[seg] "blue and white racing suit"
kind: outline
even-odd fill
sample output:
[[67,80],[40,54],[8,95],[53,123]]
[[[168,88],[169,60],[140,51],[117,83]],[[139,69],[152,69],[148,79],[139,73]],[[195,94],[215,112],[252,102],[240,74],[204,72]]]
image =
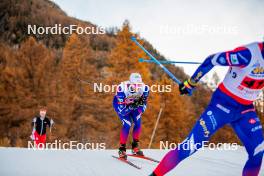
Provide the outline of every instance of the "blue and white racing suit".
[[[213,134],[220,128],[226,124],[231,124],[237,135],[244,145],[248,154],[248,160],[247,160],[242,173],[243,176],[257,176],[261,167],[264,147],[262,126],[253,106],[253,101],[257,99],[264,86],[264,52],[263,43],[258,43],[256,42],[236,49],[231,51],[217,53],[210,56],[201,64],[191,78],[191,81],[197,82],[216,65],[224,66],[228,66],[229,69],[224,80],[213,94],[211,101],[208,106],[200,117],[189,135],[176,149],[171,151],[165,155],[161,162],[156,168],[154,172],[156,176],[162,176],[171,170],[180,163],[180,162],[194,153],[203,145],[203,142],[208,141]],[[192,145],[187,150],[182,146],[187,143]]]
[[[143,83],[137,84],[136,85],[132,84],[128,81],[125,81],[120,84],[116,93],[113,100],[113,106],[119,117],[122,122],[122,128],[120,134],[120,144],[126,144],[130,129],[133,123],[134,123],[133,134],[133,141],[139,141],[139,137],[141,132],[141,118],[142,112],[143,114],[146,109],[147,103],[147,99],[149,94],[149,90],[147,86]],[[142,104],[135,106],[132,105],[138,100],[141,99]]]

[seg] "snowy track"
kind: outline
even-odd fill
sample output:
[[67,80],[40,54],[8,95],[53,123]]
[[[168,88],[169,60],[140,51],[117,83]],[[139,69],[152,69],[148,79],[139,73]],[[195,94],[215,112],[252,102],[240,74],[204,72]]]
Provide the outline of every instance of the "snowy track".
[[[54,151],[50,150],[40,151],[36,151],[19,148],[0,148],[0,175],[3,176],[148,176],[157,164],[153,162],[135,158],[128,158],[138,165],[143,167],[140,171],[111,157],[111,155],[115,155],[117,151],[113,150],[89,151],[90,150],[82,151]],[[244,150],[241,148],[236,151],[209,151],[211,150],[200,151],[193,155],[193,157],[182,162],[177,169],[175,169],[167,176],[240,176],[245,161],[247,156]],[[144,150],[145,154],[156,159],[160,160],[167,151],[161,150]],[[263,166],[260,175],[264,175],[264,164]]]

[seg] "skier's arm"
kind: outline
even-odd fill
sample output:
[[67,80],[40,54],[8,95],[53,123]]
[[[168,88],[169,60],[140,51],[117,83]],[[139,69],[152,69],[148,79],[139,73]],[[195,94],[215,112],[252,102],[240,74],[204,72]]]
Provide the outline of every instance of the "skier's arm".
[[51,118],[51,121],[49,117],[46,117],[47,124],[49,128],[54,124],[54,122]]
[[50,123],[49,117],[46,116],[45,120],[46,120],[48,127],[52,126],[51,125],[51,121]]
[[140,113],[144,113],[144,112],[146,109],[147,105],[147,101],[149,94],[149,90],[147,86],[145,86],[145,90],[141,98],[142,99],[142,103],[141,104],[138,108],[138,110]]
[[51,120],[50,118],[50,123],[49,127],[51,128],[55,123],[52,118]]
[[36,129],[36,117],[34,117],[31,124],[32,128],[32,133],[34,133]]
[[47,124],[49,128],[54,124],[54,121],[48,117],[46,117]]
[[183,82],[179,87],[180,93],[183,94],[191,94],[193,88],[195,88],[197,84],[203,76],[209,72],[214,66],[218,65],[222,66],[243,67],[247,66],[250,62],[252,56],[248,48],[243,47],[239,47],[231,51],[222,52],[211,55],[207,57],[203,63],[202,63],[191,77],[191,78]]
[[207,73],[215,66],[218,65],[223,66],[227,66],[244,67],[248,65],[251,59],[251,55],[250,50],[244,47],[239,47],[234,50],[230,51],[222,52],[211,55],[207,57],[203,63],[202,63],[191,77],[190,79],[190,83],[194,85]]
[[34,117],[31,124],[32,126],[32,132],[30,136],[31,139],[34,140],[35,140],[34,134],[36,130],[36,117]]

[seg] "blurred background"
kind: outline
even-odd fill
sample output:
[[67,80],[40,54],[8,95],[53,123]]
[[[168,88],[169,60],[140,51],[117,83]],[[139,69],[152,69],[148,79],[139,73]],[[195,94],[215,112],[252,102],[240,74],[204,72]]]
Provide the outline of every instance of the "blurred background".
[[[137,72],[141,73],[146,84],[172,85],[172,91],[168,93],[151,93],[149,99],[147,110],[143,115],[143,129],[141,137],[142,148],[147,147],[160,109],[163,109],[152,147],[158,148],[161,141],[180,142],[184,139],[195,122],[209,102],[211,94],[223,77],[227,68],[215,69],[207,76],[203,80],[192,97],[179,96],[178,87],[156,65],[138,62],[138,58],[148,58],[130,39],[131,35],[136,35],[144,46],[160,60],[197,61],[202,62],[205,57],[218,51],[229,50],[241,45],[262,39],[264,26],[263,15],[263,1],[220,1],[216,2],[208,1],[183,2],[179,1],[135,1],[131,2],[117,1],[86,1],[10,0],[0,2],[0,146],[26,147],[31,133],[31,120],[39,111],[39,106],[47,106],[49,115],[56,123],[53,130],[48,136],[48,142],[57,139],[64,141],[75,140],[82,142],[105,142],[107,148],[116,148],[119,144],[119,132],[121,124],[112,106],[113,93],[102,93],[94,92],[93,83],[101,83],[108,85],[117,84],[128,79],[131,72]],[[40,26],[53,26],[58,23],[65,27],[74,24],[85,27],[91,27],[102,26],[106,28],[106,34],[100,35],[68,35],[64,34],[28,35],[27,28],[29,24]],[[198,65],[166,65],[181,80],[188,78]],[[212,138],[212,142],[239,142],[231,128],[227,125]],[[259,99],[255,105],[258,113],[263,123],[263,99]]]

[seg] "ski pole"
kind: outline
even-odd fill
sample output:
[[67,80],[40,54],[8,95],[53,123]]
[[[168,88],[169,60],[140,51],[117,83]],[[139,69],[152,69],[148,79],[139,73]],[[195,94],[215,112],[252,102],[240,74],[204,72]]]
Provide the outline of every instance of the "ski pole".
[[158,126],[161,115],[161,114],[163,110],[161,107],[158,115],[157,120],[155,124],[155,126],[152,133],[150,142],[148,148],[149,149],[150,149],[155,135],[157,127]]
[[[163,60],[159,60],[160,63],[163,64],[202,64],[199,62],[190,62],[176,61],[168,61],[164,60],[163,62]],[[144,59],[143,58],[139,58],[139,62],[156,63],[152,60]]]
[[131,40],[136,43],[136,45],[140,47],[155,63],[162,68],[165,72],[166,73],[170,76],[172,80],[176,82],[178,85],[182,84],[182,82],[177,78],[165,67],[163,67],[165,66],[161,64],[160,61],[159,61],[151,54],[137,41],[135,37],[131,37]]

